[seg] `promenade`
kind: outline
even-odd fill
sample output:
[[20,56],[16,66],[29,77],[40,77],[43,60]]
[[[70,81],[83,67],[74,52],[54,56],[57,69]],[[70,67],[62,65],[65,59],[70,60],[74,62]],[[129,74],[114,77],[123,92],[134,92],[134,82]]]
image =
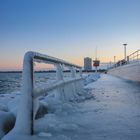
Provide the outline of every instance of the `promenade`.
[[101,74],[101,78],[100,78],[95,82],[93,82],[85,86],[88,92],[92,92],[93,97],[90,99],[83,102],[78,103],[74,104],[64,104],[60,110],[58,105],[58,112],[46,114],[43,118],[36,120],[35,124],[36,130],[37,135],[27,137],[19,135],[20,136],[13,136],[14,140],[18,139],[43,140],[47,139],[48,140],[139,140],[140,138],[140,108],[139,110],[140,104],[140,87],[138,83],[128,81],[115,77],[105,74]]
[[88,120],[92,120],[93,121],[88,123],[90,125],[92,129],[88,130],[92,133],[91,134],[83,139],[94,140],[139,140],[140,138],[140,108],[139,110],[140,104],[140,87],[138,83],[127,81],[108,75],[101,75],[101,77],[97,82],[89,84],[87,87],[92,88],[92,93],[93,93],[95,97],[95,101],[89,101],[83,104],[86,108],[91,109],[91,112],[86,119]]
[[[91,90],[92,94],[93,94],[93,98],[80,103],[78,103],[78,107],[74,108],[69,107],[69,109],[64,112],[53,115],[51,114],[49,118],[47,123],[45,123],[45,119],[40,119],[40,123],[42,121],[41,127],[45,130],[47,125],[51,126],[46,129],[53,135],[57,135],[55,139],[76,140],[139,140],[140,138],[140,87],[138,83],[128,81],[109,75],[105,74],[101,74],[101,78],[100,78],[95,82],[89,84],[84,88]],[[53,137],[49,137],[50,140],[54,138]],[[50,117],[54,117],[53,119]]]

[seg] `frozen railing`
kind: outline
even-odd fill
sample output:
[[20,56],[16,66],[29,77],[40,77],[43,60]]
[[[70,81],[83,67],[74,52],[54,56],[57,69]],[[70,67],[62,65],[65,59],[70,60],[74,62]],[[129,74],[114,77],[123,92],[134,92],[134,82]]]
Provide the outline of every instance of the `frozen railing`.
[[[83,81],[82,74],[82,70],[80,66],[69,63],[60,59],[55,58],[47,55],[43,55],[39,53],[33,52],[27,52],[24,57],[23,68],[22,78],[21,99],[18,114],[17,112],[17,117],[14,129],[13,128],[12,132],[20,134],[31,135],[35,132],[33,132],[34,130],[34,99],[38,98],[37,97],[42,95],[42,93],[44,93],[54,89],[58,89],[60,96],[61,99],[62,97],[61,93],[62,94],[64,94],[64,88],[69,84],[73,84],[73,92],[76,92],[77,88],[76,89],[76,84],[78,84]],[[56,67],[56,73],[58,82],[50,86],[45,88],[46,89],[41,89],[37,92],[35,92],[34,87],[34,62],[41,62],[55,65]],[[69,68],[71,72],[71,79],[67,80],[69,79],[65,80],[63,77],[63,72],[62,67],[63,65]],[[78,75],[80,76],[76,77],[76,70],[78,69],[80,74]]]

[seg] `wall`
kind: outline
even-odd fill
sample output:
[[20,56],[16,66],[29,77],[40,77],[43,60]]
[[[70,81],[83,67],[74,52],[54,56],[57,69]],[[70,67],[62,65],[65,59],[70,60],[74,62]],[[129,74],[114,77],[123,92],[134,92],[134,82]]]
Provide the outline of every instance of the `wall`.
[[137,62],[133,63],[125,65],[115,68],[108,70],[108,74],[109,74],[120,77],[121,78],[137,82],[140,82],[140,62]]

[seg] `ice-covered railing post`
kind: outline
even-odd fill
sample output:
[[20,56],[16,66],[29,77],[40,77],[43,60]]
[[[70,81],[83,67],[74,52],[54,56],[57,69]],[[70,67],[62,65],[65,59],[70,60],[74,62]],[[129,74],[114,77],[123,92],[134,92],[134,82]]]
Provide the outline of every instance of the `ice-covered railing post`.
[[74,78],[76,77],[76,71],[74,67],[72,67],[70,68],[71,72],[71,77]]
[[19,109],[18,113],[14,130],[18,132],[18,133],[27,134],[33,134],[33,91],[34,85],[33,72],[33,53],[31,52],[27,52],[24,57],[23,68],[22,79],[21,98],[20,111]]
[[61,64],[56,64],[56,65],[57,70],[56,68],[57,79],[58,81],[63,80],[63,73]]
[[[72,78],[76,78],[76,69],[73,67],[70,68],[71,72],[71,76]],[[73,97],[77,98],[76,97],[76,85],[75,84],[77,83],[73,82],[72,84],[73,92]]]
[[[59,81],[63,81],[63,74],[62,65],[60,64],[56,64],[56,73],[58,83]],[[58,91],[57,95],[56,93],[55,96],[55,97],[61,100],[64,100],[64,96],[63,87],[61,86],[57,89]]]
[[82,69],[79,70],[80,76],[81,78],[82,76]]
[[[75,87],[75,83],[81,83],[83,80],[82,76],[76,77],[76,69],[79,69],[80,73],[80,75],[82,74],[81,67],[77,65],[72,64],[60,59],[55,58],[50,56],[41,54],[36,52],[27,52],[24,57],[23,68],[22,79],[21,98],[19,109],[17,113],[17,116],[15,126],[12,131],[7,135],[10,136],[10,134],[14,134],[31,135],[34,133],[34,108],[34,99],[35,101],[38,97],[43,95],[43,94],[55,89],[59,90],[59,91],[61,98],[66,95],[67,94],[73,94],[73,90],[75,92],[74,86],[72,90],[70,85],[74,85]],[[41,62],[55,65],[57,69],[56,68],[57,74],[57,78],[58,82],[45,88],[41,89],[38,91],[34,90],[34,68],[33,64],[34,62],[43,63]],[[64,81],[63,74],[62,65],[66,66],[66,67],[70,68],[72,76],[72,78],[65,80]],[[69,91],[68,93],[65,91]],[[64,100],[65,97],[63,97]]]

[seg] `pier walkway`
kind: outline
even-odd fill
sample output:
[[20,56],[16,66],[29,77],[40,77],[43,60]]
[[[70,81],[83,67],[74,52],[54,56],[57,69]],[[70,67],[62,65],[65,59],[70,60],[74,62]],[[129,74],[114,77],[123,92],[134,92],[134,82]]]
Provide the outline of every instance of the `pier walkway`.
[[82,139],[85,140],[83,139],[92,140],[139,140],[140,138],[140,87],[138,83],[134,83],[129,81],[127,81],[108,75],[102,75],[100,79],[96,82],[89,85],[87,86],[92,88],[92,93],[93,93],[95,97],[95,101],[90,101],[86,102],[83,106],[88,108],[90,110],[91,108],[91,111],[87,117],[85,113],[85,118],[83,119],[92,120],[89,125],[93,128],[88,131],[92,132],[86,137]]
[[[89,90],[93,94],[93,98],[86,100],[83,102],[78,103],[76,107],[73,107],[67,104],[63,105],[70,109],[68,109],[63,112],[59,111],[54,114],[48,114],[43,118],[39,119],[36,123],[36,127],[41,130],[40,136],[25,137],[17,136],[14,137],[15,140],[19,138],[25,140],[23,139],[38,140],[46,140],[44,139],[51,140],[139,140],[140,138],[140,88],[139,83],[136,83],[120,79],[121,78],[114,77],[107,74],[101,74],[101,78],[100,78],[95,82],[88,84],[85,88]],[[48,121],[43,121],[48,118]],[[45,130],[47,133],[45,134]]]

